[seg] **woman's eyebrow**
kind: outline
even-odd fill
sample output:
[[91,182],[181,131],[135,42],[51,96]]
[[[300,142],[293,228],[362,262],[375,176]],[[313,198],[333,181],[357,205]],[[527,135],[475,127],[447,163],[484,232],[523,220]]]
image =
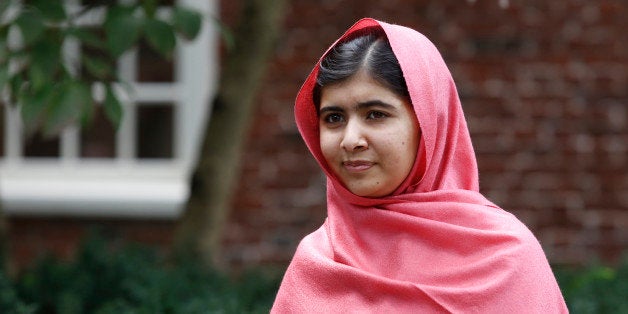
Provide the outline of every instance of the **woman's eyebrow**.
[[[356,110],[360,110],[367,109],[373,107],[382,107],[389,110],[396,110],[396,107],[380,100],[368,100],[370,101],[361,102],[357,104],[354,108]],[[339,106],[326,106],[321,108],[319,114],[322,114],[326,112],[343,112],[346,110]]]
[[321,114],[327,112],[343,112],[344,110],[344,109],[338,106],[327,106],[322,108],[321,107],[319,114]]
[[384,102],[380,100],[372,100],[363,102],[357,104],[356,109],[367,109],[371,107],[382,107],[389,110],[396,110],[396,107],[390,104]]

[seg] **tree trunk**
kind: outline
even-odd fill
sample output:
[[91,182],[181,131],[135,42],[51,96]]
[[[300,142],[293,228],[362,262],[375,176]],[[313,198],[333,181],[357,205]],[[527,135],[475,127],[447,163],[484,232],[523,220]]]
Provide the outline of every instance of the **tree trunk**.
[[206,131],[201,150],[201,156],[193,178],[191,195],[186,210],[175,235],[175,252],[198,258],[209,265],[216,264],[221,260],[219,256],[222,231],[231,206],[231,200],[240,171],[242,149],[249,127],[254,106],[254,99],[280,30],[286,0],[246,0],[240,21],[234,33],[235,46],[228,53],[224,62],[217,95],[208,127]]

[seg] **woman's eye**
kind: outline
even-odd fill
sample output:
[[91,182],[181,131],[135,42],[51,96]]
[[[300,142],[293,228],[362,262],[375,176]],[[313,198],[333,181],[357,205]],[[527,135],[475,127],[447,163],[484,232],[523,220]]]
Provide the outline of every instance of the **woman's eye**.
[[367,115],[367,119],[373,119],[375,120],[384,118],[388,116],[386,113],[378,111],[369,111]]
[[324,121],[327,123],[332,124],[339,123],[344,121],[344,119],[342,115],[338,113],[330,113],[324,117]]

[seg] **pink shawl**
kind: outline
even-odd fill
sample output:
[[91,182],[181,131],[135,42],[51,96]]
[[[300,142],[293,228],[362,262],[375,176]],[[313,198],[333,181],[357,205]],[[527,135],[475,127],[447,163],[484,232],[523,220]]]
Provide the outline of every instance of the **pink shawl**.
[[273,313],[395,312],[430,313],[434,312],[523,313],[565,313],[567,309],[559,288],[540,245],[532,233],[511,214],[494,205],[479,193],[477,165],[468,130],[452,77],[436,47],[423,35],[411,29],[370,19],[362,19],[349,29],[338,41],[361,29],[374,26],[383,29],[401,66],[422,132],[422,139],[415,164],[409,176],[391,196],[380,198],[365,198],[354,195],[340,184],[323,158],[319,144],[318,118],[312,96],[318,69],[314,68],[302,87],[296,99],[295,114],[298,127],[309,149],[327,175],[328,218],[320,228],[302,240],[284,277],[272,309]]

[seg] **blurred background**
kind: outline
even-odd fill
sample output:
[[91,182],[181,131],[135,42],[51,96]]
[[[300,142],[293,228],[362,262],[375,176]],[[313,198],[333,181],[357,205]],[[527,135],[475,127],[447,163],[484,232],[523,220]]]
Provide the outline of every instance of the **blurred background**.
[[[285,14],[284,29],[257,99],[258,103],[245,152],[243,169],[232,213],[225,229],[226,254],[231,262],[283,261],[288,260],[300,238],[321,224],[325,216],[324,179],[302,143],[292,121],[292,107],[295,93],[317,59],[334,40],[360,17],[367,16],[414,28],[429,37],[440,50],[456,82],[478,159],[481,190],[487,197],[524,221],[536,234],[552,263],[585,263],[593,258],[616,264],[628,245],[628,38],[625,32],[628,4],[624,1],[512,1],[506,6],[504,1],[335,1],[291,1]],[[223,19],[230,22],[234,13],[233,4],[223,3]]]
[[[20,269],[49,254],[70,261],[88,234],[96,228],[103,237],[120,243],[139,242],[170,253],[183,225],[192,220],[210,230],[192,232],[197,252],[209,248],[212,262],[230,271],[255,267],[273,268],[280,274],[288,264],[300,239],[320,226],[326,217],[325,179],[297,132],[293,117],[293,102],[300,85],[326,48],[360,17],[370,17],[414,28],[433,41],[445,59],[456,82],[478,159],[482,194],[523,221],[538,238],[553,266],[620,265],[628,246],[628,22],[628,3],[623,0],[506,1],[502,0],[445,1],[397,0],[381,1],[355,0],[292,0],[263,6],[276,9],[268,53],[255,87],[246,82],[250,65],[243,60],[235,71],[228,62],[246,33],[251,44],[267,30],[254,23],[250,1],[186,1],[206,15],[200,37],[178,49],[172,59],[163,58],[141,44],[116,65],[137,90],[123,105],[124,113],[119,130],[97,109],[92,128],[62,132],[53,137],[40,135],[21,137],[18,115],[7,105],[0,113],[0,195],[6,220],[9,257],[14,268]],[[241,148],[223,158],[206,158],[213,147],[206,140],[214,122],[230,103],[225,76],[235,88],[253,91],[246,121],[238,123],[237,139],[225,137],[227,147],[231,143]],[[205,214],[190,214],[191,199],[201,197],[212,179],[227,198],[217,210],[206,204]],[[197,165],[210,164],[227,170],[229,178],[206,169]],[[257,28],[241,28],[247,20]]]

